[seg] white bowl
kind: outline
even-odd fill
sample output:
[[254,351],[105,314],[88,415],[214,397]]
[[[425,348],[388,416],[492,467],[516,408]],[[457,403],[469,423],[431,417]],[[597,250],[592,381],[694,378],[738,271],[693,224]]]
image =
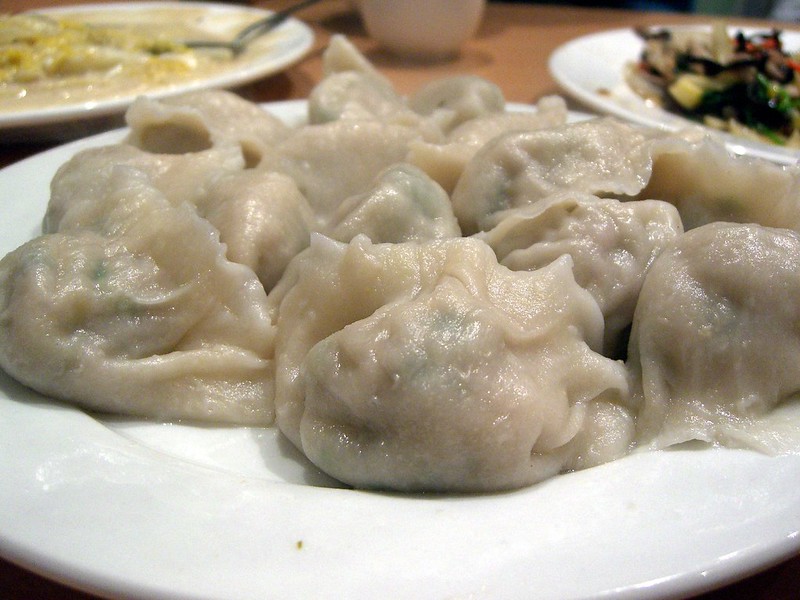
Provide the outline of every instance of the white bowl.
[[485,7],[485,0],[357,0],[358,7],[369,35],[387,49],[399,55],[420,59],[439,59],[457,54],[463,42],[477,32]]

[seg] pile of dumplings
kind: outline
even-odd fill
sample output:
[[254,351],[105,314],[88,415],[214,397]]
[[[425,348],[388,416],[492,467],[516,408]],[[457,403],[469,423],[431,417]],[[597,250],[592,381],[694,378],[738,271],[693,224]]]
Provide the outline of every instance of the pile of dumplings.
[[800,424],[795,397],[800,387],[800,183],[799,170],[732,156],[718,143],[695,130],[668,135],[601,118],[573,122],[561,97],[543,98],[533,110],[509,111],[497,85],[466,75],[432,82],[406,99],[343,37],[334,37],[324,56],[325,75],[308,100],[308,122],[292,126],[227,91],[201,91],[161,100],[141,98],[126,113],[130,131],[123,143],[80,151],[55,173],[42,233],[0,261],[0,365],[10,376],[44,394],[92,410],[157,419],[277,427],[320,469],[352,487],[392,490],[478,492],[524,487],[564,471],[591,467],[640,450],[655,450],[694,440],[776,454],[800,451]]

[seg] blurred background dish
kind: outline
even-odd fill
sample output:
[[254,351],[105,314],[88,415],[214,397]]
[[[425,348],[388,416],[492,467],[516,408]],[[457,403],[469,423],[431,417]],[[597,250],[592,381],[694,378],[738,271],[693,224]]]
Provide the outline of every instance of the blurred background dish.
[[[628,64],[638,60],[644,43],[633,29],[618,29],[579,37],[558,47],[551,55],[548,63],[551,74],[561,89],[584,107],[601,113],[615,116],[639,124],[667,131],[674,131],[691,126],[701,127],[698,123],[666,110],[635,93],[626,82],[625,71]],[[736,154],[759,157],[781,164],[795,164],[800,157],[800,151],[747,139],[706,128],[722,139],[730,151]],[[786,49],[800,48],[800,33],[785,30],[783,37]],[[730,27],[748,33],[755,30],[751,27]]]
[[406,0],[399,2],[388,0],[355,0],[368,33],[383,46],[395,54],[420,60],[434,60],[446,58],[457,53],[463,42],[475,34],[480,24],[485,7],[485,0]]
[[[153,72],[136,65],[110,64],[106,71],[75,68],[77,75],[60,73],[48,80],[20,84],[0,82],[0,144],[54,140],[64,141],[123,124],[123,111],[139,94],[159,97],[205,88],[231,88],[255,81],[278,72],[298,61],[310,51],[315,37],[312,30],[299,20],[290,18],[269,34],[253,42],[246,51],[235,57],[228,52],[218,50],[177,53],[178,58],[191,66],[189,72],[148,77]],[[178,44],[189,35],[193,38],[230,39],[245,25],[267,15],[269,11],[246,7],[211,3],[175,2],[83,5],[35,11],[43,23],[54,23],[49,19],[66,20],[69,34],[74,34],[76,27],[99,27],[126,35],[157,30],[162,38]],[[84,55],[73,53],[66,60],[78,61],[93,54],[88,50]],[[132,64],[143,59],[133,57]],[[155,60],[161,58],[154,49]],[[111,54],[116,48],[105,49]]]

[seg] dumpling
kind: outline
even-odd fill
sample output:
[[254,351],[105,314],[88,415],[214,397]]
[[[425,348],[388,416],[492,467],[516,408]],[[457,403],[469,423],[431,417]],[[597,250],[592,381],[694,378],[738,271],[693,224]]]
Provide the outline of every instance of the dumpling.
[[340,205],[329,227],[328,236],[347,243],[359,234],[364,234],[375,243],[392,243],[453,238],[461,235],[449,198],[443,189],[423,172],[408,164],[398,163],[379,174],[372,189],[362,194],[351,197]]
[[381,120],[390,120],[398,113],[410,112],[403,98],[398,95],[390,81],[378,72],[344,36],[334,34],[329,45],[323,53],[323,79],[314,87],[309,95],[309,123],[319,124],[357,115],[377,118]]
[[319,228],[312,210],[292,179],[288,175],[261,170],[236,168],[242,164],[232,157],[227,165],[219,165],[220,153],[214,149],[194,155],[152,155],[125,143],[79,153],[59,169],[51,184],[51,197],[44,223],[44,232],[51,232],[95,228],[108,210],[108,193],[115,169],[123,165],[135,168],[148,178],[148,183],[159,190],[175,205],[190,204],[219,231],[221,241],[228,247],[228,259],[251,267],[268,290],[273,286],[292,257],[308,245],[310,232]]
[[662,250],[684,231],[678,213],[672,204],[654,200],[627,202],[599,198],[586,194],[563,192],[529,206],[498,213],[499,224],[490,231],[476,235],[494,249],[500,263],[514,270],[536,270],[569,253],[574,263],[573,271],[577,283],[588,290],[599,304],[605,320],[604,354],[612,357],[623,356],[627,343],[626,330],[630,325],[644,277],[651,263]]
[[764,160],[730,155],[722,144],[707,138],[694,139],[672,136],[652,141],[652,172],[648,174],[645,188],[637,194],[637,198],[658,198],[676,205],[687,230],[716,221],[744,223],[757,223],[765,226],[787,228],[800,232],[800,168],[779,166]]
[[291,259],[309,245],[310,233],[319,228],[311,208],[293,180],[284,174],[259,170],[245,170],[222,175],[211,184],[207,193],[197,206],[198,212],[220,231],[220,240],[227,246],[227,259],[252,267],[267,292],[277,283]]
[[387,87],[392,87],[391,82],[377,70],[367,58],[342,34],[333,34],[322,56],[322,65],[324,77],[343,72],[354,72],[366,75],[376,80],[382,80]]
[[495,214],[501,211],[531,204],[559,191],[583,192],[601,196],[617,197],[636,194],[643,188],[649,175],[650,154],[645,143],[648,135],[642,130],[609,118],[604,118],[569,124],[556,128],[527,132],[508,133],[489,142],[468,162],[453,192],[452,199],[455,213],[463,230],[467,235],[496,225]]
[[251,167],[258,165],[273,146],[289,136],[290,128],[279,119],[252,103],[231,92],[223,90],[202,90],[160,99],[138,98],[127,111],[125,117],[130,129],[127,143],[154,154],[178,154],[197,153],[214,147],[235,146],[241,153],[246,166]]
[[690,129],[675,135],[652,132],[605,117],[540,131],[509,133],[487,143],[465,166],[452,194],[455,213],[466,234],[488,229],[497,224],[496,213],[512,208],[533,204],[549,195],[563,191],[580,192],[621,199],[657,199],[675,204],[686,230],[714,221],[753,222],[768,226],[800,230],[800,190],[798,186],[798,168],[784,168],[762,160],[731,156],[721,143]]
[[514,131],[531,131],[561,126],[567,124],[568,112],[565,100],[558,96],[548,96],[542,98],[533,106],[533,110],[492,112],[477,116],[460,124],[448,134],[448,143],[461,143],[476,147],[481,147],[494,138],[502,134]]
[[467,163],[478,151],[492,139],[500,135],[515,131],[531,131],[559,126],[567,122],[567,111],[566,104],[562,98],[552,96],[541,99],[535,106],[535,111],[504,112],[491,112],[468,120],[453,129],[442,142],[429,141],[425,139],[411,142],[407,161],[424,170],[451,195]]
[[[412,258],[404,258],[417,248],[411,244],[377,246],[385,250],[376,259],[368,260],[363,247],[373,247],[366,237],[358,236],[349,245],[337,242],[321,234],[312,234],[310,246],[292,260],[282,278],[269,294],[268,300],[280,326],[276,333],[276,419],[281,431],[300,449],[299,425],[303,409],[303,386],[301,364],[310,348],[322,339],[351,323],[367,317],[380,307],[409,289],[419,288],[421,276],[420,267]],[[387,251],[391,246],[398,250],[391,254]]]
[[302,127],[275,149],[281,160],[274,170],[285,173],[295,180],[301,193],[305,196],[320,222],[324,224],[332,217],[340,203],[349,197],[366,192],[372,184],[376,174],[406,158],[409,142],[419,136],[414,128],[371,120],[340,119],[329,123]]
[[638,435],[644,448],[661,448],[690,440],[756,448],[771,452],[796,451],[800,437],[800,419],[781,421],[779,408],[796,402],[800,385],[800,303],[800,235],[787,230],[727,223],[712,223],[692,230],[681,236],[655,260],[644,281],[634,319],[630,343],[629,364],[640,383],[643,403],[638,420]]
[[274,418],[273,379],[274,328],[263,288],[249,268],[227,261],[215,231],[187,205],[174,206],[149,184],[147,176],[129,167],[117,167],[112,175],[105,204],[110,208],[93,229],[43,235],[21,246],[0,261],[0,365],[9,375],[39,392],[74,403],[87,409],[168,420],[181,419],[247,424],[270,424]]
[[417,113],[425,116],[436,122],[445,135],[464,122],[487,114],[502,113],[505,109],[505,99],[501,90],[497,85],[483,78],[472,75],[457,75],[434,80],[424,85],[409,97],[409,106]]
[[400,114],[410,112],[401,97],[389,86],[384,85],[384,81],[375,79],[366,74],[353,71],[347,71],[327,76],[313,88],[309,96],[309,123],[320,124],[344,118],[373,118],[383,121],[392,121]]
[[627,408],[627,378],[622,364],[596,353],[602,337],[602,316],[592,297],[574,282],[568,256],[537,272],[512,272],[498,265],[491,250],[479,240],[460,238],[438,242],[373,245],[362,236],[345,245],[315,236],[309,249],[297,257],[270,298],[278,310],[276,393],[278,424],[317,466],[338,479],[358,487],[410,490],[468,491],[509,489],[538,481],[566,469],[588,466],[626,454],[630,445],[633,419]]
[[362,120],[375,120],[388,124],[401,125],[415,129],[423,137],[434,140],[442,140],[443,134],[439,126],[412,110],[404,97],[397,93],[390,81],[386,78],[343,36],[335,35],[323,54],[323,71],[325,75],[309,94],[308,111],[310,124],[321,124],[341,119]]
[[194,205],[204,197],[211,182],[222,174],[240,170],[245,166],[239,148],[232,146],[206,149],[186,154],[154,154],[124,143],[80,151],[58,169],[50,183],[50,197],[43,223],[43,232],[48,233],[59,231],[64,227],[75,228],[81,225],[90,226],[94,218],[95,206],[105,198],[112,174],[117,166],[125,165],[147,174],[150,182],[164,194],[173,204],[188,203]]

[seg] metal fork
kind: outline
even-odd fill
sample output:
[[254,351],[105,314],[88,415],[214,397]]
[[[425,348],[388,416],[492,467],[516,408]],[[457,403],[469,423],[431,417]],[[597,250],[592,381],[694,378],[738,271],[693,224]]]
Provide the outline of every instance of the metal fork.
[[182,42],[187,47],[195,49],[209,48],[230,50],[234,56],[240,54],[252,40],[271,31],[285,21],[294,13],[321,1],[322,0],[303,0],[282,10],[275,12],[264,18],[256,21],[244,28],[231,41],[195,40]]

